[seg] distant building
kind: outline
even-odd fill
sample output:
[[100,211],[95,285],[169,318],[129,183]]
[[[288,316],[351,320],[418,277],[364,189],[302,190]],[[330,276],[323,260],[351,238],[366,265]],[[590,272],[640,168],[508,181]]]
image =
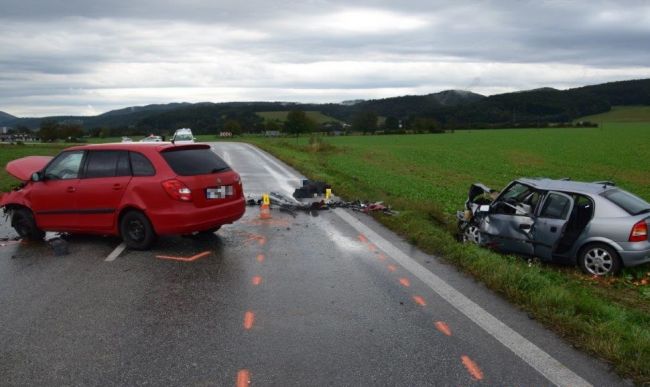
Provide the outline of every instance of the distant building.
[[276,130],[270,130],[265,131],[265,136],[270,137],[276,137],[280,136],[280,132]]
[[232,137],[232,132],[225,131],[221,131],[219,135],[221,136],[219,137]]
[[2,134],[7,134],[10,128],[8,127],[1,127],[0,130]]

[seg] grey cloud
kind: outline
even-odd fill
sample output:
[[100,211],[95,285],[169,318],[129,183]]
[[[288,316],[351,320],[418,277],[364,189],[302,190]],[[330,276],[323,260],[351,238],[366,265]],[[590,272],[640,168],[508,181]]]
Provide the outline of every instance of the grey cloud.
[[[408,1],[275,1],[208,1],[162,2],[158,0],[87,1],[83,0],[0,0],[0,111],[14,105],[25,111],[61,94],[73,110],[90,98],[82,92],[97,92],[92,103],[96,108],[121,106],[128,101],[159,102],[156,88],[232,88],[243,91],[233,97],[257,99],[254,93],[275,88],[278,95],[307,98],[321,90],[328,90],[320,100],[348,99],[345,89],[371,93],[438,91],[445,87],[480,87],[487,92],[546,86],[567,87],[633,77],[650,76],[650,4],[644,1],[615,2],[611,1]],[[101,96],[111,89],[140,94],[104,103]],[[330,67],[313,65],[320,62],[339,63]],[[313,88],[312,94],[290,94],[292,89],[306,93]],[[344,12],[360,16],[351,22]],[[70,89],[84,91],[71,94]]]

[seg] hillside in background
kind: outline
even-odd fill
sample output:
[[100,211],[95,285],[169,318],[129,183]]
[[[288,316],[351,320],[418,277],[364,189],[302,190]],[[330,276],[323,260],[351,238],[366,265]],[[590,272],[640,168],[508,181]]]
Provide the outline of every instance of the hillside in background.
[[284,102],[174,103],[125,108],[90,117],[74,116],[62,116],[38,118],[19,118],[0,112],[0,126],[24,126],[36,130],[44,120],[81,122],[85,130],[100,128],[112,129],[113,134],[169,131],[181,127],[190,127],[198,133],[213,132],[221,128],[227,120],[237,120],[245,130],[263,130],[265,117],[284,117],[287,111],[294,109],[308,111],[320,123],[333,119],[349,123],[358,115],[371,112],[380,117],[409,124],[420,118],[431,119],[442,128],[473,128],[507,126],[534,126],[565,122],[609,112],[615,106],[650,105],[650,79],[606,83],[564,90],[545,88],[495,95],[487,97],[467,91],[451,90],[424,95],[412,95],[372,100],[356,100],[343,103],[311,104]]
[[[318,124],[323,124],[329,122],[335,122],[340,121],[335,118],[324,114],[319,111],[305,111],[307,117],[313,121]],[[287,109],[283,111],[274,111],[256,112],[256,114],[266,120],[285,121],[289,112]]]
[[7,113],[0,111],[0,126],[4,126],[5,123],[14,121],[16,118],[16,117]]

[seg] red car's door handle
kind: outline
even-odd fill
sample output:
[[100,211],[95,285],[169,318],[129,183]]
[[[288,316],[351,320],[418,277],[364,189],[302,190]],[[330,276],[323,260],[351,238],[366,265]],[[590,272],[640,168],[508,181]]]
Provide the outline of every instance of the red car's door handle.
[[121,184],[114,184],[112,188],[114,189],[112,190],[119,190],[123,187],[122,186]]
[[76,191],[76,188],[74,187],[67,187],[67,192],[72,193]]

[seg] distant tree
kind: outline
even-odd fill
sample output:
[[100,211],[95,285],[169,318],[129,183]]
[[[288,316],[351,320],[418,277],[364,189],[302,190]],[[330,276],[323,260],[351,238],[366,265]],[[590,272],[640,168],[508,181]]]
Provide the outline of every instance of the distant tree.
[[240,135],[242,132],[242,128],[240,124],[237,120],[231,119],[229,119],[224,123],[223,130],[227,132],[231,132],[234,135]]
[[371,111],[361,111],[356,114],[353,118],[352,123],[352,131],[360,131],[364,133],[369,132],[373,133],[377,130],[377,125],[378,117],[376,113]]
[[43,142],[48,142],[53,141],[60,138],[59,127],[58,122],[51,120],[43,120],[40,125],[39,136]]
[[445,131],[441,129],[439,123],[435,119],[431,118],[424,118],[420,117],[415,119],[413,124],[412,129],[418,132],[441,133]]
[[311,119],[309,119],[304,111],[300,110],[293,110],[288,113],[287,118],[285,124],[285,130],[291,134],[295,134],[297,138],[301,133],[308,133],[314,130],[315,124]]
[[282,130],[282,126],[277,120],[273,120],[270,119],[266,120],[264,126],[266,131],[276,131],[280,132]]
[[75,140],[83,137],[84,132],[81,124],[75,123],[65,123],[59,125],[58,133],[60,138],[68,140]]
[[399,129],[399,119],[393,116],[388,116],[390,117],[386,117],[386,119],[383,126],[384,126],[384,130],[389,131],[395,131]]

